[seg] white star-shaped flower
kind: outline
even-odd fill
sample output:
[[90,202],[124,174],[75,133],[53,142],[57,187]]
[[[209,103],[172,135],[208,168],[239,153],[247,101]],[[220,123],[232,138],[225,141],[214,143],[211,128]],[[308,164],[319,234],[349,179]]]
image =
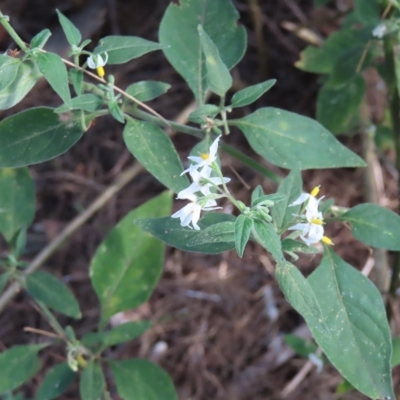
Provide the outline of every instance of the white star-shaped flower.
[[196,163],[191,165],[184,171],[183,171],[181,175],[185,174],[185,173],[189,172],[189,173],[195,170],[206,166],[210,166],[212,163],[216,161],[217,157],[218,147],[218,143],[220,139],[221,135],[214,140],[214,141],[211,145],[208,153],[206,153],[200,154],[200,157],[194,156],[189,156],[188,159],[195,162]]
[[[205,202],[205,204],[201,204],[196,196],[192,194],[192,195],[185,197],[192,201],[170,217],[175,218],[180,218],[180,223],[183,227],[187,226],[196,230],[201,230],[197,223],[199,221],[202,210],[208,211],[217,209],[222,207],[217,207],[216,201],[212,199]],[[189,226],[191,222],[192,226]]]
[[205,166],[199,171],[196,169],[192,171],[188,171],[193,181],[189,187],[179,192],[176,199],[187,199],[192,195],[197,192],[201,192],[205,196],[211,194],[210,189],[213,186],[217,186],[221,185],[230,181],[230,178],[222,177],[224,178],[216,177],[210,177],[212,170],[209,166]]
[[104,68],[103,68],[106,64],[108,60],[108,56],[107,52],[104,52],[103,55],[92,55],[87,58],[87,63],[88,67],[92,69],[96,69],[98,75],[102,78],[105,74]]
[[387,31],[387,27],[385,24],[381,23],[375,27],[372,32],[373,37],[375,37],[379,39],[382,39],[384,35],[385,35]]

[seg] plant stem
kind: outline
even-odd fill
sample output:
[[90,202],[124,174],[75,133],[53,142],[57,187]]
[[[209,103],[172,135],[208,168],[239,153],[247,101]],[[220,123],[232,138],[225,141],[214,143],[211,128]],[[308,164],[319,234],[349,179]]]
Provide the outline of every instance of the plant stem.
[[[396,169],[400,174],[400,101],[396,74],[395,55],[394,50],[396,43],[394,38],[390,36],[387,36],[384,41],[385,60],[388,72],[388,78],[389,82],[387,82],[389,91],[391,120],[392,124],[392,130],[395,148],[395,155],[396,159],[395,164]],[[396,252],[395,255],[389,291],[389,292],[393,297],[399,284],[400,264],[400,252]],[[398,184],[398,198],[400,195],[400,175],[399,173]],[[398,211],[400,214],[400,209]]]
[[2,14],[1,10],[0,12],[0,22],[15,42],[20,48],[22,50],[25,52],[29,49],[28,48],[27,46],[17,33],[12,27],[9,23],[9,17]]

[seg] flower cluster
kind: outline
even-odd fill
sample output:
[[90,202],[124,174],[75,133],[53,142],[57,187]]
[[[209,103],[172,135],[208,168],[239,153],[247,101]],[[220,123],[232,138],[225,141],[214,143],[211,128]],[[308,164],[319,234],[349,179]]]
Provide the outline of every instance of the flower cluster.
[[[202,210],[208,211],[218,209],[216,199],[222,197],[220,194],[212,193],[211,188],[215,188],[221,185],[225,185],[231,179],[222,176],[218,164],[216,163],[218,147],[218,143],[221,136],[218,136],[210,147],[209,152],[202,154],[198,157],[189,155],[188,159],[195,162],[181,174],[189,173],[192,181],[189,187],[179,192],[176,199],[183,199],[190,200],[190,203],[172,215],[172,218],[180,218],[180,222],[181,226],[187,226],[196,230],[201,230],[197,223],[200,217]],[[212,171],[218,171],[221,177],[211,177]]]
[[319,187],[317,187],[312,190],[310,194],[306,193],[302,193],[297,200],[290,205],[292,206],[304,204],[303,209],[304,213],[299,216],[302,222],[300,222],[288,228],[290,230],[301,231],[300,238],[308,245],[321,241],[326,244],[333,244],[330,238],[324,236],[323,217],[322,213],[318,210],[319,204],[323,197],[317,200],[316,197],[319,192]]

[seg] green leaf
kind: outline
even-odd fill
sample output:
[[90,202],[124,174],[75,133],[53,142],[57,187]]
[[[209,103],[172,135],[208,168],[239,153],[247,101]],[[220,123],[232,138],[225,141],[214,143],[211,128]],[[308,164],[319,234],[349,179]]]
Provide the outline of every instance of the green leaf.
[[27,168],[19,169],[0,169],[0,231],[9,243],[12,240],[15,234],[22,228],[28,227],[32,222],[35,214],[36,202],[35,185]]
[[60,97],[66,104],[70,104],[71,98],[68,81],[68,74],[67,69],[60,56],[54,53],[48,52],[40,52],[37,57],[37,64],[40,71],[44,76],[50,85],[53,89]]
[[[296,67],[305,71],[323,74],[332,74],[336,68],[336,73],[340,72],[342,66],[339,60],[346,61],[345,54],[351,58],[351,64],[354,66],[354,61],[358,56],[357,64],[360,59],[360,57],[365,48],[366,44],[371,37],[371,29],[363,29],[359,30],[351,29],[343,29],[332,34],[327,38],[322,47],[316,48],[312,46],[307,47],[301,54],[301,59],[295,63]],[[345,68],[347,72],[352,68],[352,76],[355,72],[357,67],[350,67],[348,64]]]
[[143,39],[139,37],[129,36],[108,36],[100,40],[99,45],[95,48],[94,53],[97,54],[108,53],[108,59],[107,64],[122,64],[136,58],[153,51],[162,49],[164,46],[158,43]]
[[256,207],[258,205],[262,204],[266,202],[273,202],[274,204],[278,203],[286,199],[286,195],[279,193],[272,193],[274,194],[264,195],[263,195],[252,201],[252,207]]
[[253,220],[253,234],[257,241],[259,243],[269,252],[277,262],[281,262],[284,259],[281,247],[281,242],[280,237],[273,227],[273,225],[259,220]]
[[149,81],[140,81],[135,83],[128,86],[125,91],[130,95],[134,97],[138,100],[144,102],[152,100],[167,92],[170,89],[171,85],[163,82],[155,81],[147,80]]
[[243,131],[253,150],[274,164],[284,168],[296,168],[300,166],[301,169],[351,167],[366,166],[361,158],[341,144],[333,135],[317,122],[307,117],[283,110],[268,107],[262,108],[251,114],[241,119],[230,121],[231,124],[237,126]]
[[354,207],[341,216],[341,220],[349,222],[352,224],[352,234],[359,240],[366,244],[374,247],[386,249],[394,251],[400,251],[400,216],[388,209],[374,204],[370,204],[361,204]]
[[239,91],[233,95],[231,103],[232,108],[242,107],[251,104],[261,97],[267,91],[276,83],[276,79],[272,79],[246,88]]
[[137,358],[127,360],[110,362],[110,366],[114,377],[118,393],[123,400],[179,400],[173,384],[168,374],[162,369],[155,364],[147,360]]
[[17,58],[10,57],[5,55],[0,55],[0,91],[2,91],[12,84],[16,78],[19,66],[20,60]]
[[111,114],[118,122],[125,123],[125,117],[117,101],[115,100],[110,100],[108,103],[108,107]]
[[1,353],[0,356],[0,393],[3,393],[7,391],[12,391],[30,379],[39,371],[41,364],[40,360],[37,356],[37,353],[47,345],[45,344],[41,344],[39,345],[17,345],[8,350]]
[[105,382],[102,369],[100,365],[96,361],[91,360],[83,370],[80,379],[80,383],[79,385],[81,400],[100,400],[103,398],[103,394],[105,386]]
[[82,71],[72,68],[69,71],[70,78],[75,91],[78,96],[80,96],[82,93],[83,73]]
[[236,251],[239,257],[242,257],[246,246],[249,240],[253,225],[253,219],[242,214],[238,216],[235,222],[235,245]]
[[41,107],[36,108],[31,108],[6,118],[0,122],[0,168],[14,168],[43,162],[51,159],[65,152],[79,140],[83,133],[81,127],[79,117],[71,113],[60,115],[55,114],[53,108]]
[[209,117],[214,118],[220,111],[220,107],[217,106],[212,104],[206,104],[198,108],[189,115],[189,121],[194,122],[200,124],[206,123],[207,121],[207,117]]
[[81,313],[78,302],[72,293],[63,282],[50,273],[43,271],[38,271],[26,276],[26,288],[30,295],[54,310],[76,319],[81,319]]
[[255,201],[259,198],[264,195],[264,193],[263,189],[261,185],[258,185],[253,191],[251,197],[251,204],[253,205]]
[[400,365],[400,336],[393,338],[392,343],[392,350],[391,367],[394,368],[399,365]]
[[8,272],[3,272],[5,273],[0,274],[0,294],[2,293],[9,279],[10,275]]
[[288,252],[298,252],[308,254],[315,254],[319,252],[319,249],[313,246],[310,246],[302,242],[297,241],[289,238],[287,238],[282,241],[282,250]]
[[276,271],[276,277],[279,285],[286,299],[292,306],[306,321],[310,329],[320,332],[332,341],[333,339],[329,330],[329,327],[325,324],[322,310],[311,286],[307,280],[295,266],[286,261],[277,264]]
[[123,134],[124,140],[126,145],[130,151],[147,170],[166,186],[177,193],[190,185],[189,181],[186,175],[180,176],[183,170],[182,164],[171,140],[158,126],[148,122],[140,121],[129,118],[125,127]]
[[120,221],[96,251],[90,266],[90,275],[93,286],[101,304],[102,322],[106,321],[114,314],[140,305],[148,299],[158,281],[162,271],[165,246],[156,239],[145,233],[133,223],[136,218],[157,217],[170,213],[171,205],[171,194],[166,192],[149,201],[131,212]]
[[374,399],[383,398],[395,399],[392,387],[391,368],[391,338],[384,305],[380,293],[370,280],[344,261],[330,249],[326,247],[325,254],[319,267],[309,276],[308,280],[318,300],[324,316],[324,320],[333,336],[329,337],[324,335],[312,325],[309,326],[318,344],[332,363],[339,371],[353,386],[366,395]]
[[365,25],[376,25],[380,22],[381,4],[381,0],[371,0],[367,1],[363,0],[354,0],[355,8],[355,13],[359,21]]
[[43,48],[46,43],[50,37],[52,33],[51,32],[49,29],[44,29],[33,37],[30,44],[31,48]]
[[205,58],[201,50],[200,39],[197,31],[199,23],[218,49],[222,62],[230,69],[234,67],[243,56],[246,48],[246,33],[243,27],[237,25],[239,14],[232,4],[231,0],[221,0],[217,1],[201,0],[196,1],[190,0],[181,0],[179,5],[170,4],[165,13],[160,26],[159,35],[160,42],[168,47],[163,49],[164,54],[177,72],[185,79],[195,96],[196,100],[200,105],[204,105],[205,94],[207,85],[206,76]]
[[68,42],[71,46],[78,46],[81,41],[82,37],[80,32],[70,20],[65,16],[57,9],[57,13],[59,20],[60,23]]
[[300,195],[302,191],[302,180],[300,172],[298,169],[293,169],[284,180],[283,179],[279,185],[277,192],[286,196],[284,200],[276,204],[271,210],[274,224],[276,225],[279,231],[286,230],[294,219],[293,214],[297,214],[300,209],[300,205],[294,206],[290,206]]
[[333,133],[339,133],[348,131],[353,128],[352,124],[357,117],[359,109],[364,97],[365,89],[365,82],[362,76],[355,76],[352,80],[339,84],[333,84],[329,81],[324,84],[318,93],[317,104],[317,120]]
[[82,343],[87,346],[89,346],[101,342],[103,347],[108,347],[116,345],[130,341],[138,337],[147,330],[151,327],[151,322],[143,320],[144,321],[134,321],[125,323],[115,327],[108,331],[99,332],[95,332],[87,334],[82,338]]
[[88,112],[92,112],[96,111],[101,108],[104,102],[101,97],[94,94],[82,94],[72,99],[70,104],[64,104],[60,106],[53,111],[56,113],[60,113],[67,112],[70,110],[83,110]]
[[206,77],[208,86],[213,93],[215,93],[223,98],[232,85],[232,78],[228,69],[221,59],[218,48],[216,46],[204,30],[202,25],[198,25],[198,30],[200,41],[205,58],[205,64],[207,72]]
[[35,63],[29,61],[25,61],[18,64],[18,69],[17,74],[14,80],[4,89],[0,93],[0,110],[4,110],[8,109],[12,107],[21,101],[32,88],[36,84],[37,80],[41,77],[41,74]]
[[58,398],[72,383],[75,379],[76,373],[73,371],[71,369],[67,363],[59,363],[48,372],[37,390],[35,398],[39,400],[50,400]]
[[220,213],[208,213],[197,223],[202,230],[198,231],[180,225],[180,220],[169,216],[163,218],[147,219],[139,219],[135,220],[136,224],[145,231],[151,234],[169,245],[188,252],[200,252],[208,254],[218,254],[234,248],[235,246],[234,242],[223,242],[194,246],[189,246],[188,243],[196,237],[203,230],[210,226],[221,222],[230,221],[234,221],[235,217],[231,215]]
[[222,243],[220,242],[230,243],[235,241],[235,222],[231,221],[224,221],[210,226],[205,229],[200,231],[196,236],[187,243],[188,246],[199,246],[205,244]]

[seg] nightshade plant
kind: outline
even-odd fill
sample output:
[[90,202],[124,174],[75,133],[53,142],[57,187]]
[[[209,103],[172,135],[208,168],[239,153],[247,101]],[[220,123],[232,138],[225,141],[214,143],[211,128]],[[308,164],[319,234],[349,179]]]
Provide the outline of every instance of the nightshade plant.
[[[106,36],[91,53],[77,28],[59,11],[60,22],[71,48],[68,61],[46,50],[46,42],[51,34],[47,29],[37,34],[29,44],[23,42],[10,24],[8,17],[0,13],[0,22],[20,48],[20,54],[0,55],[0,109],[9,109],[22,100],[40,78],[44,77],[63,102],[58,108],[42,107],[28,109],[0,121],[0,230],[9,245],[9,256],[2,261],[0,280],[0,310],[21,286],[33,299],[56,333],[54,340],[45,344],[15,346],[0,354],[0,393],[9,398],[23,398],[14,392],[38,372],[40,365],[38,354],[44,347],[63,344],[66,361],[51,369],[39,387],[36,399],[56,399],[79,376],[81,399],[111,399],[103,371],[110,368],[118,395],[124,399],[178,399],[169,376],[156,365],[144,359],[115,360],[104,357],[104,349],[137,337],[151,326],[148,321],[131,322],[107,330],[109,319],[116,313],[139,306],[149,298],[161,274],[165,243],[185,251],[215,254],[234,249],[241,258],[248,242],[257,241],[276,262],[276,278],[288,302],[304,317],[316,342],[329,360],[354,387],[371,398],[394,400],[391,373],[392,340],[382,296],[372,282],[335,253],[332,240],[324,235],[324,225],[333,220],[349,224],[355,237],[367,245],[400,252],[400,217],[392,211],[373,204],[361,204],[347,210],[334,206],[332,201],[321,202],[318,188],[304,194],[300,170],[345,167],[365,167],[365,161],[341,144],[322,124],[309,118],[272,107],[264,107],[242,118],[229,119],[230,111],[253,103],[276,83],[271,80],[237,91],[228,102],[226,96],[232,85],[231,69],[241,60],[246,48],[246,31],[237,23],[238,15],[230,0],[181,0],[179,5],[169,4],[161,23],[158,43],[136,37]],[[91,122],[109,114],[124,125],[123,139],[133,156],[157,179],[169,189],[131,212],[118,223],[98,249],[90,265],[90,279],[102,307],[98,330],[78,338],[70,326],[62,327],[52,311],[80,319],[80,307],[72,292],[54,275],[38,269],[47,257],[28,265],[22,260],[26,232],[35,214],[35,188],[27,166],[49,160],[65,152],[79,141],[83,134],[90,135]],[[190,126],[168,121],[144,104],[168,91],[168,83],[150,81],[135,82],[124,89],[114,86],[114,77],[107,72],[108,66],[122,64],[149,52],[160,50],[189,86],[199,107],[189,116]],[[264,193],[260,185],[255,188],[247,205],[236,199],[229,189],[229,178],[224,177],[219,161],[220,149],[262,174],[260,178],[278,180],[274,174],[228,145],[231,128],[240,130],[256,153],[271,163],[291,171],[279,183],[276,193]],[[165,127],[200,138],[184,169],[170,137],[164,131]],[[322,263],[306,279],[295,265],[299,253],[315,253],[317,241],[324,243]],[[237,216],[218,212],[220,198],[228,198],[236,208]],[[173,192],[180,200],[189,200],[171,217]],[[219,99],[218,105],[206,103],[207,91]],[[368,35],[357,30],[350,35]]]

